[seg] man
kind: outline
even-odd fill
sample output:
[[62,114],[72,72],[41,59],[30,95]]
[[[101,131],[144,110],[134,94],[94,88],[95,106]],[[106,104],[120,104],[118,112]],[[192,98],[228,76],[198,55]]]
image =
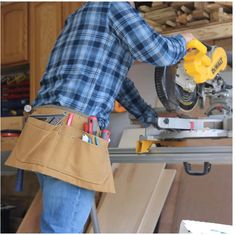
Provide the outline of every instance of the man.
[[[152,124],[157,116],[155,112],[140,96],[134,85],[126,76],[133,62],[137,60],[157,66],[165,66],[175,64],[186,54],[186,43],[194,37],[190,34],[178,35],[171,37],[165,37],[155,32],[143,19],[131,2],[88,2],[67,18],[64,28],[57,40],[51,54],[46,70],[41,81],[41,88],[34,103],[35,107],[50,105],[55,105],[72,109],[86,116],[96,116],[101,130],[106,128],[109,123],[109,115],[113,109],[115,98],[143,124]],[[83,232],[84,225],[89,215],[94,195],[95,187],[83,186],[87,184],[74,184],[66,182],[55,175],[46,173],[38,168],[32,168],[38,175],[43,195],[43,210],[41,218],[41,232],[52,233],[76,233]],[[51,158],[57,158],[52,154]]]

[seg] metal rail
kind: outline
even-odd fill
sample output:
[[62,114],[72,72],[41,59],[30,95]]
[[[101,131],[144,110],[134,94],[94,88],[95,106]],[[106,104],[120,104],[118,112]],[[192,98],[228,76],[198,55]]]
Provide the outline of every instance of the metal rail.
[[136,153],[135,149],[125,148],[109,148],[110,159],[112,163],[158,163],[162,162],[169,163],[180,163],[187,162],[198,163],[209,162],[219,164],[232,164],[232,146],[201,146],[199,147],[160,147],[152,148],[149,153],[141,154]]

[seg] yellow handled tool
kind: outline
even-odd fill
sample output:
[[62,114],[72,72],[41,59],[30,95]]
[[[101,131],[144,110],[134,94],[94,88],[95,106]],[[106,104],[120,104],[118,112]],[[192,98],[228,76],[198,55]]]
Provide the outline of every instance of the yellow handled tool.
[[206,46],[198,40],[194,39],[187,44],[187,50],[189,50],[184,58],[184,68],[186,72],[197,84],[206,82],[207,81],[213,79],[216,75],[218,73],[226,68],[227,64],[227,57],[226,53],[224,49],[220,47],[213,48],[213,52],[210,52],[211,56],[211,58],[207,55],[208,51]]

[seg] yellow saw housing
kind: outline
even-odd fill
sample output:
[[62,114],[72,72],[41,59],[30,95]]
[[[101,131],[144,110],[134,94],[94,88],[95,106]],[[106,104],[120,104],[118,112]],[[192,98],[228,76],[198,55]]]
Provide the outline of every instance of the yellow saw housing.
[[227,64],[227,57],[226,53],[224,49],[220,47],[215,48],[210,59],[207,55],[207,47],[204,45],[199,41],[195,39],[194,39],[187,44],[187,50],[189,49],[193,49],[188,52],[184,58],[184,68],[186,73],[191,77],[192,77],[196,84],[204,83],[205,82],[209,80],[212,80],[216,75],[218,73],[222,71],[226,68]]

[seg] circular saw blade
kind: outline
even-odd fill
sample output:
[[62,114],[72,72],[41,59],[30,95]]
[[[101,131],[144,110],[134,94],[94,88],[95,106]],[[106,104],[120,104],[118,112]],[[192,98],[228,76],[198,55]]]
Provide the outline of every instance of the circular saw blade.
[[[179,111],[180,108],[184,111],[189,111],[193,109],[197,103],[198,101],[198,94],[197,90],[198,88],[197,84],[192,90],[187,90],[182,87],[178,84],[176,82],[177,69],[177,65],[172,65],[174,66],[160,67],[156,67],[155,70],[155,86],[158,97],[163,105],[166,109],[166,110],[170,112],[173,111]],[[179,77],[182,74],[178,74]]]

